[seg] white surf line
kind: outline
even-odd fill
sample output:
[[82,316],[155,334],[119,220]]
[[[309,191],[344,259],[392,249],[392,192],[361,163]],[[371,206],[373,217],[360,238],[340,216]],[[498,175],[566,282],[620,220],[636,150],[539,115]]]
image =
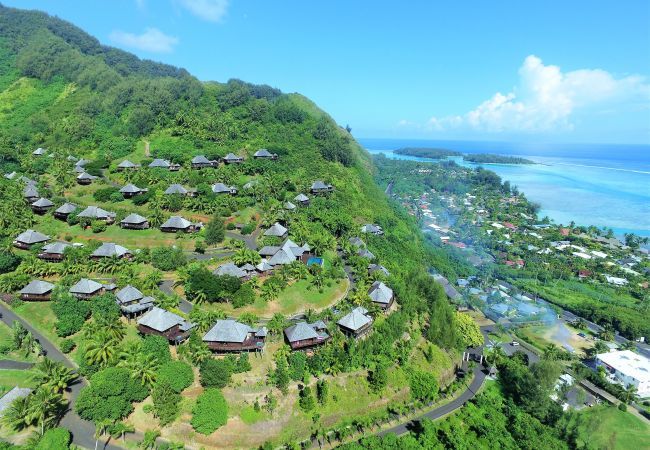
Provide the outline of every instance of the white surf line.
[[559,165],[570,166],[590,168],[595,168],[611,170],[629,172],[634,173],[645,174],[650,175],[650,171],[645,171],[629,169],[617,168],[601,166],[586,165],[578,164],[567,163],[555,162],[550,162],[549,165]]

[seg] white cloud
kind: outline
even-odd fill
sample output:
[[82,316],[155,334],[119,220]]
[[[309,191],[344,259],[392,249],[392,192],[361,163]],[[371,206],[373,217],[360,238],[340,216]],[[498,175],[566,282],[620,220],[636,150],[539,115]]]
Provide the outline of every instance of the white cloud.
[[178,37],[170,36],[155,28],[146,28],[144,32],[139,35],[118,30],[113,31],[109,36],[112,41],[123,46],[153,53],[167,53],[172,51],[174,47],[178,42]]
[[505,94],[498,92],[491,98],[481,103],[474,109],[461,116],[433,117],[428,121],[428,127],[435,131],[463,128],[488,132],[541,132],[573,129],[574,125],[572,120],[577,114],[627,110],[639,106],[646,106],[650,100],[650,86],[643,77],[635,75],[616,78],[606,71],[598,69],[583,69],[563,73],[559,67],[554,65],[545,65],[540,58],[530,54],[525,60],[519,71],[519,83],[511,92]]
[[207,21],[214,22],[220,22],[226,14],[229,6],[229,0],[180,0],[180,4],[196,16]]

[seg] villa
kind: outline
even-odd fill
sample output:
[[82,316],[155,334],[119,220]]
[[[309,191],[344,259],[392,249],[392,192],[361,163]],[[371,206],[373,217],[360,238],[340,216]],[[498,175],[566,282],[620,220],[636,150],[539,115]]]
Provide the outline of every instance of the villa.
[[42,215],[46,213],[50,209],[54,206],[54,203],[48,199],[42,197],[37,200],[31,204],[32,211],[36,214]]
[[221,183],[215,183],[211,188],[213,193],[218,194],[223,194],[236,195],[237,191],[236,187],[232,186],[226,186],[225,184]]
[[325,324],[321,321],[317,321],[317,322],[310,324],[306,322],[301,322],[289,327],[284,330],[285,338],[292,350],[302,350],[312,348],[326,343],[330,338]]
[[184,196],[192,197],[196,195],[196,189],[187,189],[179,184],[171,184],[164,192],[165,195],[175,195],[173,194]]
[[371,286],[368,292],[369,297],[372,301],[380,306],[383,310],[387,310],[391,307],[394,300],[394,295],[393,290],[381,281],[375,281]]
[[84,171],[79,175],[78,175],[76,179],[78,184],[81,185],[87,185],[91,184],[94,180],[98,178],[98,177],[91,175]]
[[58,208],[53,213],[54,217],[60,220],[66,221],[69,215],[75,211],[79,208],[75,204],[66,202]]
[[46,301],[50,300],[51,294],[55,284],[50,283],[46,281],[38,280],[33,280],[19,291],[20,297],[21,300],[30,301]]
[[232,153],[228,153],[223,159],[224,163],[227,164],[239,164],[244,162],[244,158],[240,156],[238,156]]
[[383,230],[379,225],[371,224],[366,224],[361,227],[361,232],[365,234],[370,234],[374,235],[379,236],[384,234]]
[[117,165],[117,170],[119,171],[123,171],[128,170],[137,169],[139,166],[128,160],[124,160]]
[[240,279],[246,279],[249,277],[249,273],[244,269],[239,267],[232,262],[227,262],[216,269],[213,274],[217,276],[222,276],[226,275],[234,277]]
[[643,356],[635,353],[629,350],[613,351],[606,353],[597,355],[596,360],[597,365],[604,367],[608,375],[609,380],[622,385],[625,387],[634,386],[639,397],[644,398],[650,397],[650,360]]
[[40,195],[37,189],[34,184],[27,184],[23,191],[23,197],[25,201],[31,204],[32,203],[36,201],[40,198]]
[[107,258],[112,258],[110,257],[129,259],[133,256],[130,250],[120,245],[113,243],[104,243],[92,253],[91,253],[90,257],[94,259]]
[[94,296],[104,294],[106,291],[107,286],[106,286],[95,281],[83,278],[69,289],[69,291],[71,294],[79,299],[88,299]]
[[214,167],[218,165],[218,161],[214,161],[210,160],[206,157],[203,155],[198,155],[194,157],[193,157],[191,161],[191,167],[194,169],[200,169],[210,167]]
[[140,188],[133,184],[129,183],[120,189],[119,191],[123,196],[126,199],[148,192],[148,189],[144,188]]
[[114,212],[110,212],[96,206],[89,206],[80,213],[79,213],[77,217],[90,219],[97,220],[102,220],[109,224],[113,223],[116,215]]
[[320,180],[316,180],[311,186],[311,190],[310,188],[312,194],[324,194],[329,193],[334,191],[334,187],[330,184],[327,184]]
[[140,230],[149,228],[149,224],[148,220],[144,217],[134,213],[132,213],[123,219],[120,223],[121,228],[126,229],[133,229]]
[[218,352],[229,352],[258,351],[263,350],[265,339],[268,333],[266,327],[262,327],[254,329],[247,325],[232,319],[226,319],[224,320],[217,320],[214,326],[203,336],[203,340],[211,350]]
[[370,330],[372,322],[372,318],[368,314],[368,312],[364,307],[358,306],[349,313],[341,318],[337,323],[342,332],[346,335],[355,338],[359,338]]
[[130,285],[128,285],[116,292],[116,301],[123,314],[128,315],[129,317],[151,309],[154,305],[154,299],[149,296],[144,296],[144,294],[136,288]]
[[289,264],[295,261],[300,260],[306,262],[310,254],[310,247],[306,244],[300,247],[288,238],[281,246],[264,246],[259,252],[260,256],[268,258],[268,264],[271,266]]
[[181,342],[188,337],[194,325],[178,315],[158,307],[154,307],[137,320],[137,325],[138,330],[141,334],[148,335],[156,335],[164,337],[169,341],[175,343]]
[[25,250],[30,249],[33,245],[46,242],[50,239],[50,237],[39,232],[32,230],[26,230],[26,231],[17,236],[13,242],[14,247]]
[[294,197],[294,201],[296,201],[299,206],[309,206],[310,202],[310,201],[309,197],[302,193],[301,193]]
[[288,229],[277,222],[276,222],[268,229],[263,233],[263,236],[268,237],[276,237],[284,239],[288,236]]
[[278,155],[274,153],[269,152],[267,149],[259,149],[259,150],[255,152],[253,156],[254,156],[255,159],[259,159],[276,160],[278,157]]
[[41,252],[36,256],[40,259],[50,262],[59,262],[63,260],[65,251],[67,248],[71,247],[71,244],[64,242],[52,242],[54,243],[47,244],[43,247]]
[[187,220],[179,216],[172,216],[164,223],[160,227],[161,231],[166,232],[176,232],[180,231],[188,233],[189,232],[197,232],[201,228],[201,224],[194,224]]

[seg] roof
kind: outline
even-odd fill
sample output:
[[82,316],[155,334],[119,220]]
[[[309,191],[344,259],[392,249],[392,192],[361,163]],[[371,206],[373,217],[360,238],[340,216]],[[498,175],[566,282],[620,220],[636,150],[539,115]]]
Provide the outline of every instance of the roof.
[[309,197],[302,193],[301,193],[294,197],[294,200],[300,202],[304,202],[309,201]]
[[71,247],[71,244],[70,244],[66,242],[57,242],[59,241],[44,245],[42,249],[44,253],[55,254],[64,254],[66,248]]
[[117,299],[119,303],[129,303],[138,300],[142,299],[144,297],[143,293],[136,288],[131,285],[128,285],[121,289],[115,294]]
[[242,157],[238,156],[233,153],[229,153],[222,159],[227,160],[239,160],[243,159]]
[[171,184],[164,192],[164,194],[178,194],[185,195],[189,193],[189,191],[181,185],[179,184]]
[[296,209],[296,205],[288,201],[287,201],[284,206],[284,208],[288,210],[292,210]]
[[321,180],[317,180],[312,184],[311,189],[314,190],[329,189],[330,187],[330,185],[328,185],[322,181]]
[[263,233],[264,236],[268,236],[281,237],[286,235],[288,231],[287,228],[286,228],[277,222],[276,222],[268,229]]
[[243,278],[247,275],[246,271],[240,268],[233,263],[229,262],[218,267],[212,274],[219,276],[227,275],[239,278]]
[[198,155],[194,157],[193,157],[191,161],[191,163],[196,164],[211,164],[211,161],[207,159],[204,155]]
[[646,382],[650,382],[650,359],[635,353],[629,350],[625,350],[621,351],[615,351],[602,354],[598,354],[597,358],[604,363],[621,373],[637,380],[641,383]]
[[46,293],[50,291],[54,288],[54,284],[50,283],[46,281],[38,280],[33,280],[29,283],[18,292],[21,294],[28,294],[41,295]]
[[114,217],[115,213],[107,211],[99,207],[95,206],[89,206],[77,215],[80,217],[87,217],[92,218],[105,219],[109,217]]
[[69,293],[87,294],[91,294],[103,288],[104,286],[96,281],[83,278],[69,289]]
[[133,168],[138,166],[132,162],[128,160],[123,160],[125,161],[120,162],[117,167],[122,168]]
[[225,192],[229,193],[236,189],[235,188],[231,186],[232,187],[227,186],[223,183],[215,183],[212,187],[212,191],[215,193],[221,193]]
[[65,203],[55,210],[55,212],[63,214],[69,214],[73,212],[77,209],[77,205],[76,205],[72,203],[67,203],[68,202]]
[[17,236],[15,240],[27,244],[31,244],[48,241],[50,237],[39,232],[29,229],[22,233]]
[[305,322],[300,322],[285,329],[284,332],[289,342],[294,342],[303,340],[312,339],[320,337],[320,336],[317,332],[313,327],[313,326]]
[[130,214],[121,221],[121,223],[133,224],[137,224],[142,223],[147,221],[147,219],[146,218],[135,213],[131,213],[133,214]]
[[246,338],[249,333],[253,332],[253,329],[247,325],[231,319],[224,320],[217,320],[216,324],[203,336],[203,341],[216,342],[233,342],[242,343]]
[[357,255],[361,257],[366,258],[371,260],[375,258],[375,255],[367,249],[365,248],[361,248],[357,251]]
[[173,228],[184,229],[189,227],[192,225],[191,222],[179,216],[171,216],[166,222],[161,225],[161,228]]
[[349,313],[340,319],[337,324],[351,330],[356,331],[368,324],[373,320],[367,315],[368,311],[364,308],[359,306],[354,309]]
[[255,267],[257,271],[263,272],[268,271],[272,269],[272,267],[268,262],[266,259],[262,259]]
[[118,191],[121,193],[136,193],[141,192],[147,190],[137,187],[136,185],[129,183],[123,187]]
[[376,281],[372,284],[368,294],[372,301],[378,303],[387,304],[391,302],[393,297],[393,290],[381,281]]
[[153,307],[150,311],[145,314],[138,320],[138,324],[151,328],[157,331],[163,332],[177,325],[188,325],[187,329],[191,328],[191,324],[187,323],[182,317],[178,315],[158,307]]
[[21,388],[16,386],[0,398],[0,415],[7,409],[8,409],[15,400],[26,397],[32,392],[32,388]]
[[349,239],[349,243],[354,246],[359,247],[364,247],[365,245],[364,241],[358,237],[352,237]]
[[39,197],[39,194],[37,189],[33,184],[29,184],[24,188],[23,192],[23,196],[27,198]]
[[382,233],[383,231],[381,227],[377,225],[373,224],[366,224],[362,226],[361,231],[361,232],[366,233],[371,233],[373,234]]
[[147,166],[153,168],[157,167],[164,168],[169,168],[170,164],[170,162],[166,160],[162,159],[155,159]]
[[257,157],[271,157],[275,156],[275,155],[271,153],[266,149],[260,149],[254,153],[254,156]]
[[385,276],[390,276],[390,273],[387,268],[382,265],[376,264],[370,264],[368,267],[369,273],[373,273],[378,271],[382,272]]
[[50,207],[54,205],[54,203],[50,201],[50,200],[43,197],[42,197],[37,200],[31,204],[32,206],[41,207]]
[[42,148],[38,147],[40,148],[38,148],[31,153],[34,155],[41,155],[45,154],[46,150]]
[[120,245],[113,243],[103,243],[102,245],[93,252],[92,252],[91,256],[98,257],[110,257],[114,256],[121,257],[127,254],[131,254],[130,250]]
[[85,172],[79,173],[81,174],[77,176],[77,179],[87,179],[92,180],[97,178],[97,177],[90,174],[84,171]]

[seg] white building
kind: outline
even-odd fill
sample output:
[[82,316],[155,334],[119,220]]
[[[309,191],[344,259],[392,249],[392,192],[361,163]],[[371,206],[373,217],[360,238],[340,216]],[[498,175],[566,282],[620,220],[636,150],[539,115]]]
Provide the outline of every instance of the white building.
[[636,387],[639,397],[643,398],[650,397],[650,360],[629,350],[615,351],[597,355],[597,364],[604,367],[608,373],[608,377],[613,381],[626,386],[632,385]]

